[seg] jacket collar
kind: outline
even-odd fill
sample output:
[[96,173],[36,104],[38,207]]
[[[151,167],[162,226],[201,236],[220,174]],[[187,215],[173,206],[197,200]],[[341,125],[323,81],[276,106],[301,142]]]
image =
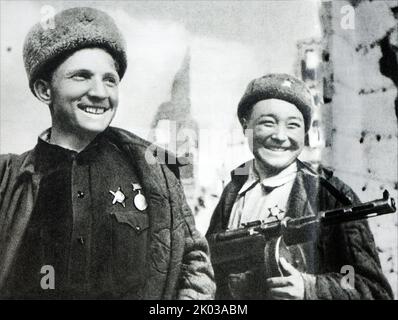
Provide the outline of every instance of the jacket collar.
[[300,168],[298,172],[288,199],[287,211],[286,216],[292,218],[303,216],[307,216],[316,215],[318,212],[319,203],[318,198],[320,193],[319,190],[320,186],[319,181],[319,176],[309,172],[306,168],[299,163],[298,165]]
[[296,176],[297,172],[297,164],[298,163],[294,162],[286,168],[276,175],[268,178],[261,179],[259,174],[256,169],[256,165],[255,160],[251,162],[247,178],[245,182],[239,191],[240,195],[244,193],[253,187],[258,183],[261,183],[265,188],[269,188],[274,189],[294,180]]

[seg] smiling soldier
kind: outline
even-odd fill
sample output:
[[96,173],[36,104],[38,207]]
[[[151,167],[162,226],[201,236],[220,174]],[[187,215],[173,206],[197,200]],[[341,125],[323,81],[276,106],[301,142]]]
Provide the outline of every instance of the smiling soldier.
[[193,217],[186,203],[181,186],[176,176],[178,168],[163,164],[152,154],[151,161],[147,162],[149,143],[126,131],[109,126],[117,111],[119,83],[126,71],[127,63],[124,39],[111,18],[103,12],[92,8],[73,8],[58,13],[54,18],[55,28],[45,28],[40,24],[35,25],[26,37],[23,56],[31,90],[38,99],[49,107],[52,124],[39,138],[35,148],[21,155],[3,155],[0,159],[0,296],[4,298],[109,299],[212,299],[215,289],[206,239],[200,236],[195,227]]
[[[238,106],[238,117],[255,159],[232,171],[232,180],[226,187],[212,217],[207,236],[209,240],[214,239],[216,233],[243,227],[247,223],[260,220],[264,222],[312,215],[324,210],[332,209],[353,203],[359,203],[359,199],[349,187],[332,175],[330,171],[321,168],[317,171],[297,159],[305,146],[305,136],[311,124],[312,107],[313,103],[310,91],[301,80],[285,74],[271,74],[251,81]],[[281,257],[279,261],[285,277],[272,276],[265,280],[254,267],[243,273],[221,275],[217,288],[217,298],[232,299],[387,299],[392,297],[391,288],[382,273],[373,238],[366,221],[341,224],[334,228],[322,230],[317,241],[295,246],[295,251],[301,253],[306,264],[306,272],[300,272]],[[352,266],[355,274],[353,287],[341,285],[345,273],[341,274],[342,267]]]

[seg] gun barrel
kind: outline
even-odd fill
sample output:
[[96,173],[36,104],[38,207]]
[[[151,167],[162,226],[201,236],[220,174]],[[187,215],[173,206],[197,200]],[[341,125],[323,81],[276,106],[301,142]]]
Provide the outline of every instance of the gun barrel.
[[320,220],[323,225],[331,225],[335,224],[363,219],[396,212],[395,202],[393,198],[389,198],[384,197],[383,199],[376,200],[358,205],[358,206],[345,207],[333,210],[323,212],[320,217]]

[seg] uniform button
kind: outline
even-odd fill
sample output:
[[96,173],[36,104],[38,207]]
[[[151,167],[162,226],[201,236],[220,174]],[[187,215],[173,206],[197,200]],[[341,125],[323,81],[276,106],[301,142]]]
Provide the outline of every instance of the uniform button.
[[78,198],[84,198],[85,194],[83,193],[85,192],[79,191],[77,193]]
[[84,237],[80,236],[82,237],[79,237],[77,238],[78,242],[82,245],[84,245]]
[[140,226],[136,226],[136,230],[139,231],[141,230],[141,227]]

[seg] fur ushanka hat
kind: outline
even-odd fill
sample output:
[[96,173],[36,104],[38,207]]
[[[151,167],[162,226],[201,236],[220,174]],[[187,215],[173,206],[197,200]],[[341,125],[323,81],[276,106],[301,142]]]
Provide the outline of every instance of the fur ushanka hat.
[[85,7],[76,7],[59,12],[54,17],[54,23],[53,27],[40,22],[34,25],[26,36],[23,49],[23,56],[25,67],[28,77],[30,88],[34,94],[33,84],[37,78],[48,64],[54,64],[57,59],[62,56],[84,48],[97,47],[107,50],[117,62],[119,67],[118,73],[121,80],[127,67],[126,44],[124,39],[120,31],[111,17],[104,12],[96,9]]
[[249,84],[244,94],[239,103],[237,112],[239,120],[242,124],[242,119],[247,117],[254,104],[262,100],[273,99],[280,99],[295,105],[303,115],[306,133],[311,125],[311,120],[313,109],[313,98],[309,89],[303,81],[297,78],[287,74],[268,74],[264,76],[253,80]]

